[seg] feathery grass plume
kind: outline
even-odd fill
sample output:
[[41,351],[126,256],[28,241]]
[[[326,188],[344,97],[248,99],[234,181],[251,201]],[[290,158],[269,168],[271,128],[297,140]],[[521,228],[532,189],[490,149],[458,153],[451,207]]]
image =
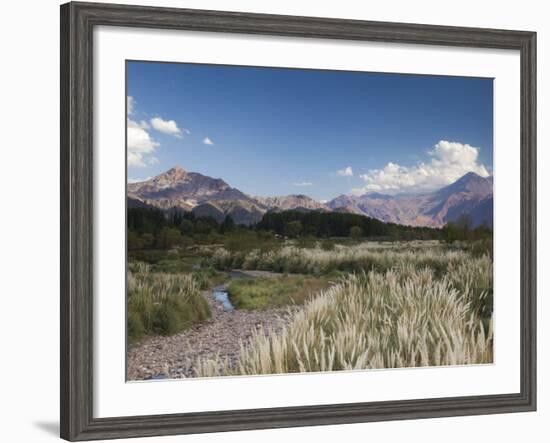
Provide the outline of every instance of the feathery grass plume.
[[[464,284],[462,289],[454,288],[452,278],[445,276],[438,279],[429,267],[412,270],[410,264],[399,269],[393,269],[383,272],[372,272],[346,276],[338,283],[306,302],[303,309],[295,313],[290,323],[278,335],[274,330],[254,332],[250,342],[242,345],[237,366],[218,360],[197,364],[197,376],[226,375],[245,375],[323,371],[490,363],[493,357],[492,347],[493,341],[491,319],[487,332],[483,326],[477,310],[473,309],[471,283]],[[488,275],[481,271],[472,281],[482,281]],[[465,266],[458,272],[467,272]]]
[[146,335],[172,335],[210,317],[210,309],[200,290],[199,284],[191,274],[171,274],[150,272],[149,265],[142,263],[133,263],[128,269],[127,307],[128,311],[127,326],[128,338],[131,343]]
[[[294,246],[286,246],[276,250],[263,251],[255,250],[245,253],[241,251],[231,252],[221,248],[215,251],[211,258],[212,265],[219,269],[231,269],[235,268],[254,269],[287,273],[316,274],[325,274],[332,271],[355,272],[374,270],[381,272],[398,267],[411,266],[417,269],[428,267],[432,269],[439,275],[446,273],[452,267],[471,259],[472,255],[465,250],[456,248],[452,249],[436,242],[402,242],[388,243],[364,242],[353,246],[337,245],[331,250],[323,249],[321,242],[314,248],[301,248]],[[490,257],[484,256],[478,260],[486,260],[491,263]]]

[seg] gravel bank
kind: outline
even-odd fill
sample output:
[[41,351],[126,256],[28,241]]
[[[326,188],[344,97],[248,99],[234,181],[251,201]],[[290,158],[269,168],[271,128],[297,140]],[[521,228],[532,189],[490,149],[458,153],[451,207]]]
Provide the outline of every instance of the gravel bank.
[[250,311],[244,310],[225,311],[221,303],[214,300],[211,291],[205,291],[204,296],[210,305],[212,313],[211,319],[184,332],[168,337],[159,336],[146,338],[140,343],[130,346],[128,350],[127,360],[128,380],[141,380],[155,378],[182,378],[195,376],[194,372],[193,363],[198,357],[205,358],[213,358],[218,353],[223,359],[226,355],[232,363],[238,358],[240,347],[240,341],[247,342],[250,338],[254,330],[280,329],[289,318],[290,314],[288,308],[282,308]]

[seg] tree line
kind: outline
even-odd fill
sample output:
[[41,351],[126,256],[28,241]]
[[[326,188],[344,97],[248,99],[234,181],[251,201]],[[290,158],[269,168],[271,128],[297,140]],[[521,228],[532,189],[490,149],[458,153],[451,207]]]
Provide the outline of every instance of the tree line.
[[152,248],[167,249],[179,244],[192,242],[194,240],[207,241],[209,237],[226,233],[235,229],[235,224],[229,215],[221,224],[212,217],[196,217],[193,212],[171,211],[166,212],[155,208],[127,208],[127,241],[129,249],[148,249]]
[[467,240],[476,240],[492,237],[492,229],[483,226],[473,229],[470,217],[461,216],[456,223],[449,223],[442,228],[414,227],[388,223],[358,214],[312,211],[299,211],[267,212],[257,224],[249,226],[236,225],[231,217],[227,216],[221,224],[212,217],[196,217],[193,212],[173,211],[165,211],[154,208],[127,208],[127,240],[129,250],[146,249],[168,249],[178,245],[190,245],[194,243],[215,243],[241,232],[255,232],[282,238],[320,238],[343,237],[391,240],[423,240],[436,239],[448,242]]
[[306,212],[292,210],[280,212],[267,212],[262,219],[254,228],[274,232],[279,235],[294,238],[301,236],[311,236],[320,238],[339,237],[358,237],[400,239],[406,240],[415,239],[440,239],[440,230],[426,227],[413,227],[384,222],[376,219],[357,214],[330,212],[310,211]]
[[470,241],[483,240],[491,238],[492,240],[493,231],[491,227],[484,223],[476,227],[474,227],[471,217],[465,214],[460,215],[456,221],[447,223],[441,230],[441,239],[449,243],[456,241]]

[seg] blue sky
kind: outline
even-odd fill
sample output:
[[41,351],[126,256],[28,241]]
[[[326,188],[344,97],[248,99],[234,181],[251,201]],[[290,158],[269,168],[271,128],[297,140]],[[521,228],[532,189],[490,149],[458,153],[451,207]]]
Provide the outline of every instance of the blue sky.
[[128,180],[144,180],[178,164],[187,170],[221,178],[247,194],[267,196],[303,193],[322,201],[344,193],[382,192],[391,194],[427,192],[450,183],[470,170],[487,176],[492,172],[493,130],[493,83],[490,79],[271,68],[140,62],[127,62],[128,128]]

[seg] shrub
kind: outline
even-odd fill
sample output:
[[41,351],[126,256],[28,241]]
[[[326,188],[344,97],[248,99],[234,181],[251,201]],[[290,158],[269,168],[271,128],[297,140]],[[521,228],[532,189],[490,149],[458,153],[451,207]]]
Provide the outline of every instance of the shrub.
[[363,233],[363,231],[361,227],[357,226],[354,226],[350,228],[350,231],[349,236],[354,239],[358,239],[362,237]]
[[199,284],[191,274],[175,274],[153,273],[148,265],[141,263],[135,263],[129,266],[127,305],[128,312],[127,323],[128,342],[133,342],[145,335],[171,335],[187,328],[210,317],[209,305],[200,292]]
[[301,222],[299,221],[291,221],[284,224],[284,233],[287,237],[291,238],[295,238],[297,237],[301,234],[303,227]]
[[[445,274],[453,264],[469,260],[473,257],[469,252],[457,247],[450,247],[434,242],[383,243],[366,242],[349,246],[335,245],[331,249],[326,247],[302,248],[291,246],[285,246],[276,250],[262,251],[257,249],[249,252],[238,251],[232,252],[222,248],[215,251],[211,258],[211,262],[214,267],[224,270],[238,268],[253,269],[302,274],[326,274],[336,271],[346,272],[377,271],[381,272],[405,266],[412,266],[418,270],[428,266],[435,271],[438,276]],[[482,260],[487,260],[492,267],[490,256],[476,257]]]
[[158,244],[157,246],[163,249],[168,249],[179,244],[182,238],[179,230],[175,228],[163,227],[159,233],[157,240]]

